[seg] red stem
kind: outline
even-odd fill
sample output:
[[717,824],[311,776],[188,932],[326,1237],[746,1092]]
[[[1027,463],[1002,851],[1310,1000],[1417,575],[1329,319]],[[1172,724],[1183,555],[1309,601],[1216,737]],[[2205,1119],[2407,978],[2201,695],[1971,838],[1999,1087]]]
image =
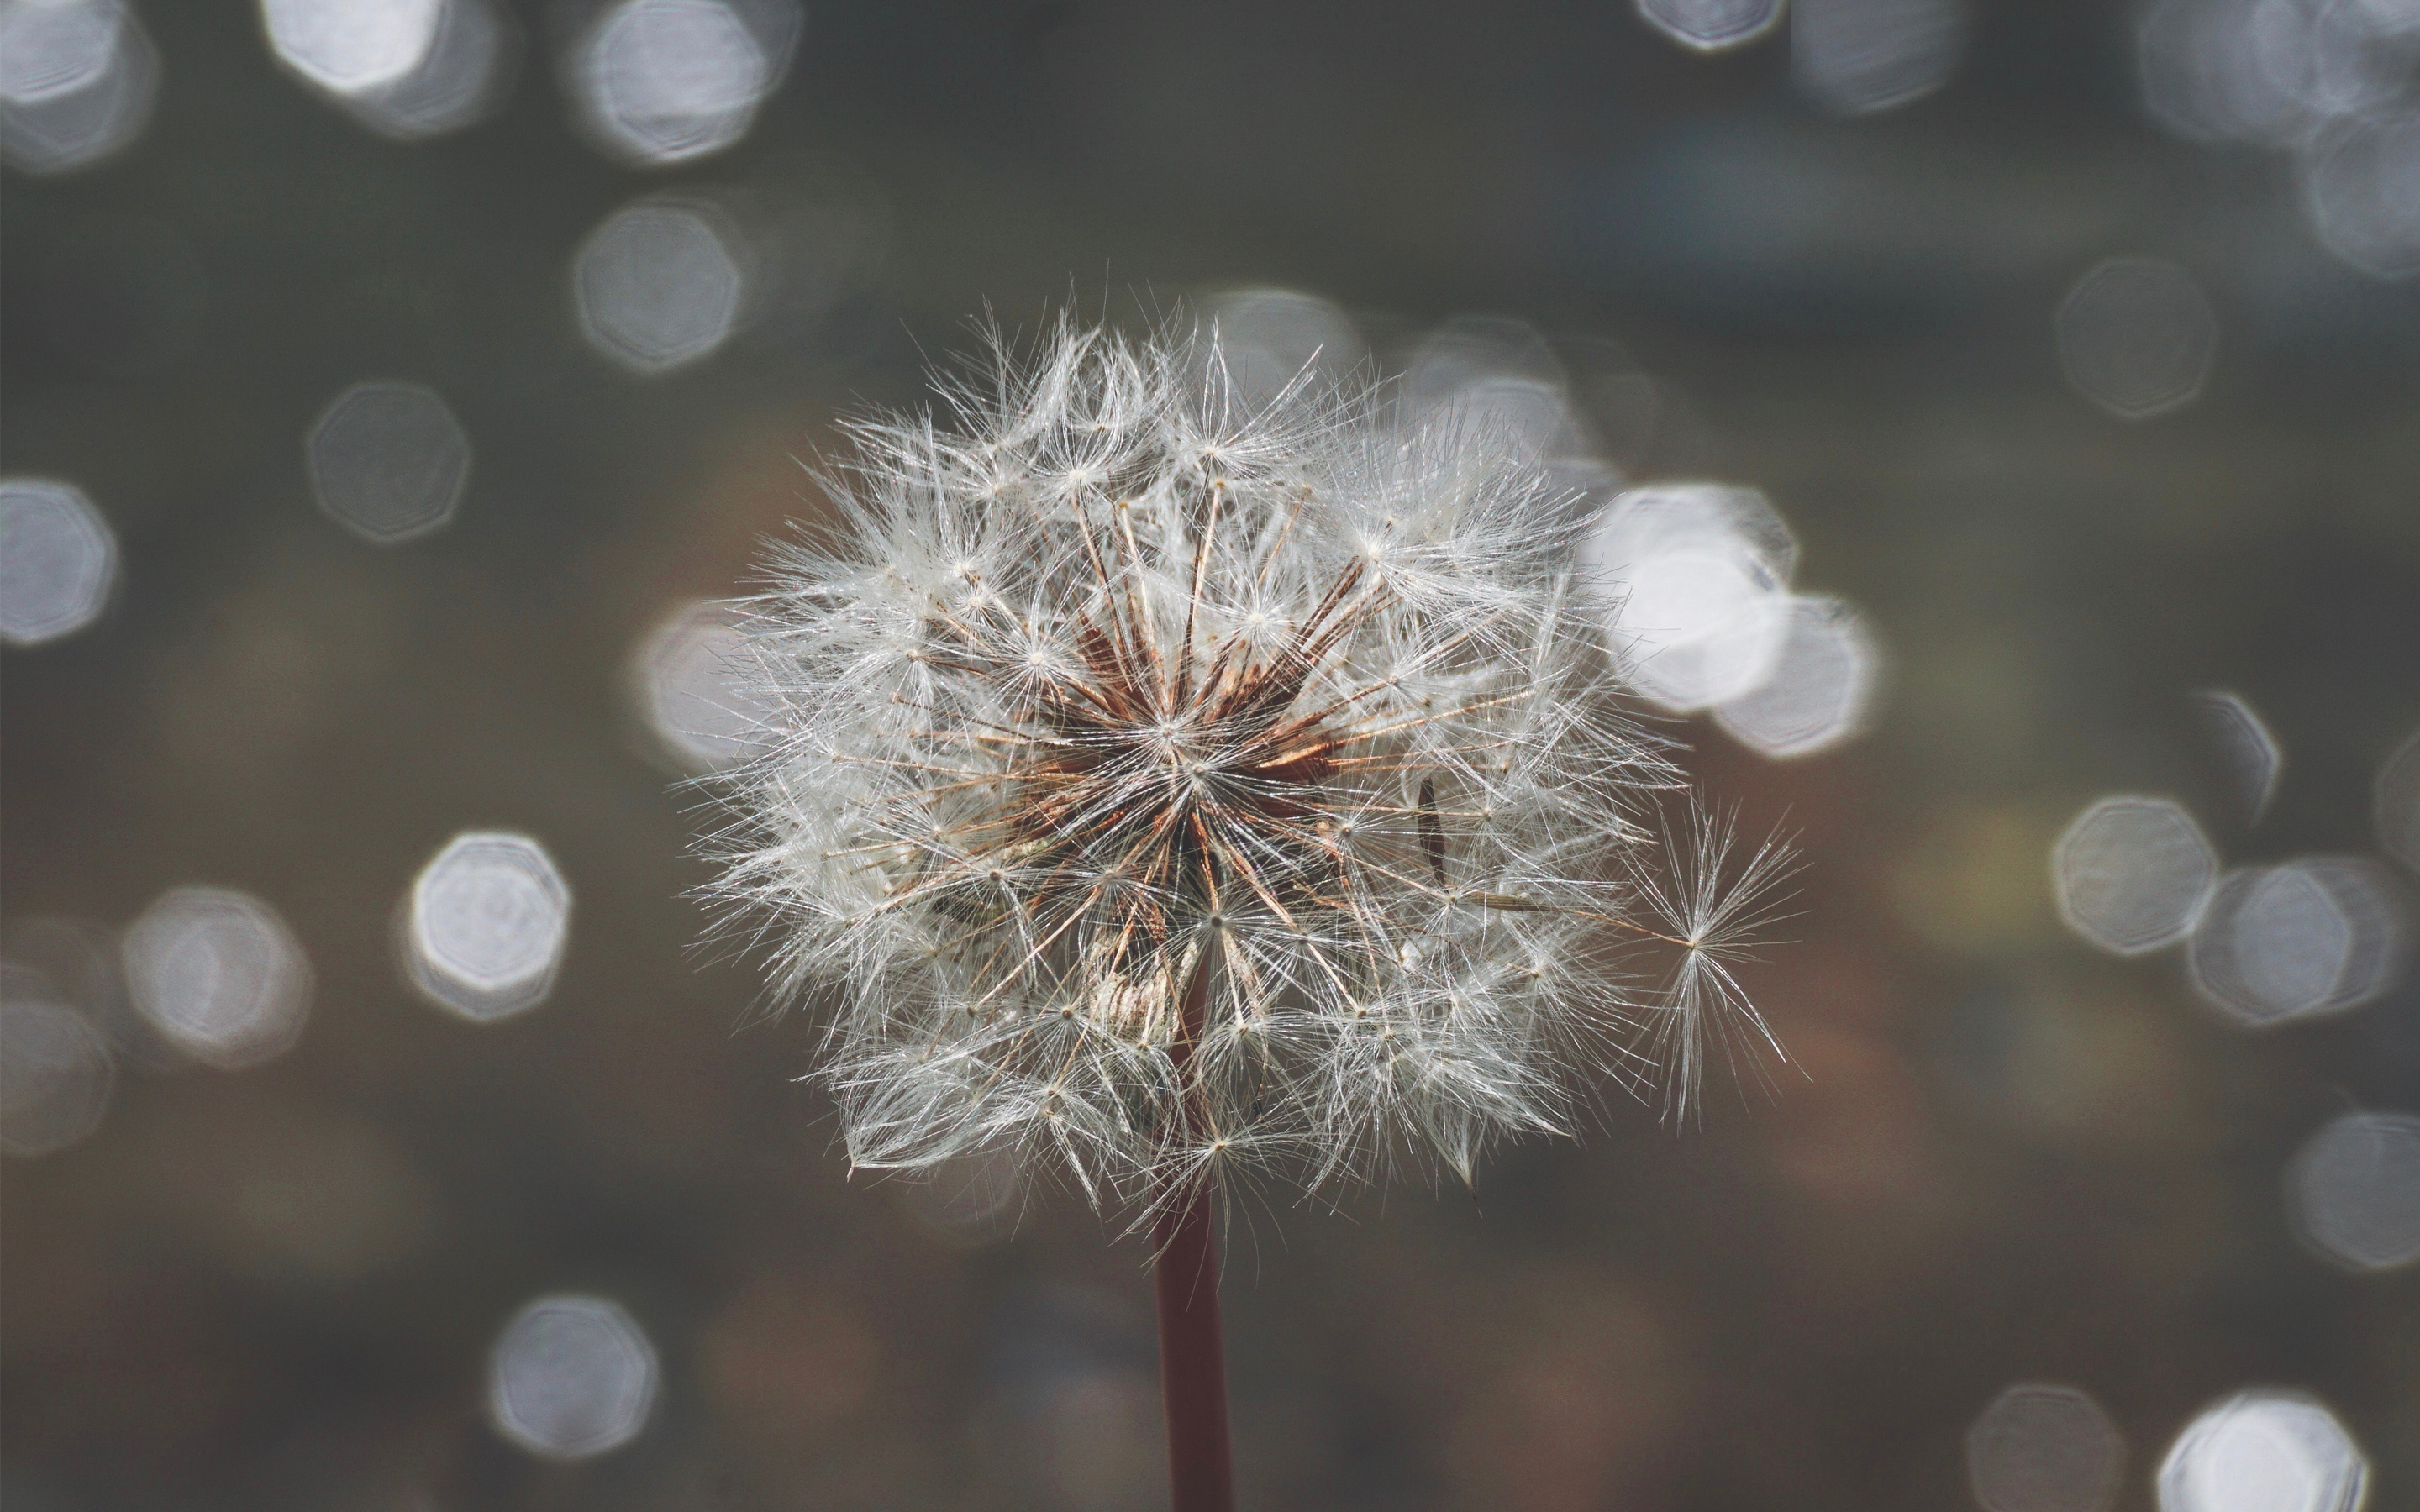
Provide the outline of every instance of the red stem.
[[[1163,1209],[1154,1221],[1155,1282],[1164,1406],[1171,1487],[1171,1512],[1233,1512],[1232,1452],[1212,1190],[1203,1180],[1185,1196],[1181,1207]],[[1206,960],[1198,964],[1184,1003],[1181,1032],[1171,1056],[1180,1081],[1202,1025],[1209,973]],[[1187,1108],[1188,1117],[1200,1118],[1199,1109]]]
[[1233,1512],[1231,1435],[1211,1192],[1205,1184],[1196,1189],[1180,1210],[1162,1213],[1155,1223],[1153,1238],[1157,1250],[1155,1274],[1162,1381],[1171,1488],[1171,1512]]

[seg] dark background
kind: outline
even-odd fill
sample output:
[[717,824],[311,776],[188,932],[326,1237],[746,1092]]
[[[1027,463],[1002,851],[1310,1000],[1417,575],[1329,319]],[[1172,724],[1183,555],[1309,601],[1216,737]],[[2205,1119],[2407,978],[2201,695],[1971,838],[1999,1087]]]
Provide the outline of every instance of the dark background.
[[[2050,839],[2096,793],[2165,790],[2195,799],[2231,860],[2369,849],[2371,774],[2420,721],[2420,292],[2338,265],[2306,229],[2284,154],[2174,141],[2144,117],[2126,12],[2097,3],[1988,4],[1947,87],[1894,112],[1837,119],[1792,91],[1785,37],[1709,60],[1669,46],[1620,4],[820,4],[785,86],[732,151],[653,174],[611,162],[571,130],[539,15],[508,103],[472,131],[412,147],[380,140],[277,71],[243,3],[143,4],[163,67],[157,114],[127,154],[56,180],[8,175],[0,245],[6,469],[78,482],[120,535],[117,594],[92,630],[6,660],[5,913],[125,923],[172,884],[242,887],[285,913],[318,976],[308,1032],[276,1063],[244,1072],[127,1069],[97,1135],[5,1172],[5,1468],[11,1510],[1151,1507],[1160,1495],[1144,1252],[1056,1194],[982,1243],[941,1234],[896,1187],[847,1177],[827,1105],[804,1086],[812,1018],[753,1024],[754,969],[700,949],[698,794],[674,787],[628,705],[625,660],[668,607],[743,586],[761,538],[819,505],[799,467],[861,404],[908,402],[985,307],[1029,328],[1062,303],[1128,321],[1234,284],[1304,288],[1352,310],[1383,360],[1456,314],[1516,316],[1627,398],[1595,416],[1606,451],[1635,477],[1716,476],[1766,488],[1799,532],[1802,586],[1856,599],[1894,655],[1887,704],[1869,739],[1803,763],[1761,763],[1704,723],[1683,726],[1709,790],[1803,836],[1800,916],[1750,980],[1796,1063],[1677,1131],[1623,1103],[1584,1142],[1506,1151],[1469,1195],[1406,1184],[1328,1210],[1273,1196],[1237,1229],[1227,1291],[1244,1501],[1254,1508],[1928,1508],[1967,1505],[1961,1434],[2011,1380],[2071,1381],[2100,1399],[2131,1442],[2123,1506],[2144,1509],[2164,1444],[2212,1396],[2263,1383],[2318,1392],[2373,1456],[2376,1509],[2420,1498],[2420,1274],[2342,1275],[2294,1242],[2278,1194],[2294,1146],[2347,1107],[2420,1107],[2420,999],[2412,989],[2330,1022],[2248,1036],[2195,1002],[2174,954],[2118,963],[2058,926],[2043,865]],[[571,249],[616,206],[674,184],[841,208],[862,234],[828,310],[756,327],[701,366],[644,382],[582,343],[566,285]],[[551,1002],[485,1029],[445,1017],[406,989],[390,946],[395,900],[447,836],[479,826],[540,837],[577,894],[570,954]],[[486,1350],[523,1301],[567,1288],[622,1300],[664,1359],[659,1407],[632,1446],[564,1468],[508,1448],[483,1416]],[[459,517],[427,540],[379,550],[313,507],[301,438],[339,388],[376,376],[438,387],[476,449]],[[2141,425],[2112,419],[2062,381],[2050,316],[2085,270],[2112,255],[2164,256],[2194,273],[2220,318],[2218,363],[2198,404]],[[2244,691],[2284,740],[2288,777],[2264,824],[2229,827],[2196,763],[2182,695],[2214,683]]]

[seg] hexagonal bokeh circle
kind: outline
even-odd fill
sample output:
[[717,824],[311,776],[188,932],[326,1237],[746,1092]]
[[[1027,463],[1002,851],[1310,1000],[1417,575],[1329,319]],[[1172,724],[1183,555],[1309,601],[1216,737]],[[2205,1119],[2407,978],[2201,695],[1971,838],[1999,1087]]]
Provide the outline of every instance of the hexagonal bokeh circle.
[[469,1020],[493,1021],[535,1008],[550,994],[567,944],[572,894],[544,847],[525,835],[491,831],[465,833],[455,838],[426,866],[412,886],[403,923],[407,972],[416,988],[439,1005]]
[[1641,20],[1671,40],[1695,51],[1710,53],[1738,47],[1760,39],[1773,30],[1784,12],[1786,0],[1636,0]]
[[2125,1459],[2125,1442],[2101,1407],[2086,1393],[2067,1385],[2024,1383],[2009,1387],[1971,1424],[1964,1442],[1969,1482],[1978,1504],[1989,1512],[2104,1512],[2117,1499]]
[[0,6],[0,158],[30,175],[69,173],[97,163],[135,141],[150,116],[161,73],[158,52],[125,0],[16,0]]
[[2117,258],[2097,265],[2075,285],[2057,310],[2054,324],[2059,359],[2070,384],[2092,403],[2125,420],[2144,420],[2180,409],[2200,395],[2215,360],[2219,332],[2215,313],[2191,275],[2174,264],[2149,258]]
[[1714,721],[1736,739],[1769,758],[1785,759],[1814,755],[1854,739],[1867,728],[1882,678],[1883,656],[1861,613],[1843,600],[1821,595],[1797,595],[1789,600],[1790,624],[1778,657],[1761,687],[1714,707]]
[[127,981],[138,1011],[169,1042],[200,1061],[225,1070],[242,1069],[267,1061],[291,1047],[302,1032],[313,995],[314,977],[308,959],[283,918],[265,902],[238,890],[210,887],[179,887],[162,894],[128,929],[120,944]]
[[2052,851],[2053,888],[2061,917],[2079,935],[2115,953],[2131,955],[2156,949],[2184,937],[2194,927],[2218,876],[2218,856],[2199,825],[2182,807],[2167,798],[2128,795],[2104,797],[2088,806],[2060,835]]
[[306,453],[313,495],[324,512],[364,539],[382,547],[414,540],[442,528],[454,516],[466,486],[472,461],[470,438],[442,398],[427,385],[400,380],[372,380],[353,385],[324,409],[307,435]]
[[18,646],[34,646],[69,635],[91,623],[103,609],[116,574],[117,550],[115,533],[83,492],[72,485],[42,477],[0,479],[0,639]]
[[583,334],[594,348],[631,372],[648,375],[668,372],[701,360],[721,346],[737,326],[748,290],[738,235],[711,206],[656,199],[624,208],[598,225],[575,255],[572,281],[576,312]]
[[2242,1025],[2259,1026],[2341,1011],[2370,1001],[2392,985],[2402,964],[2409,928],[2405,898],[2381,862],[2359,856],[2310,856],[2275,866],[2237,868],[2221,878],[2194,933],[2188,963],[2193,983],[2204,1000]]
[[2206,1407],[2179,1435],[2158,1470],[2155,1481],[2159,1512],[2356,1512],[2366,1500],[2370,1467],[2361,1447],[2324,1404],[2304,1393],[2258,1388],[2240,1393]]
[[2420,1117],[2398,1113],[2353,1112],[2337,1118],[2308,1138],[2292,1160],[2288,1176],[2288,1211],[2298,1236],[2315,1252],[2333,1264],[2352,1272],[2381,1272],[2420,1262]]
[[551,1459],[580,1459],[607,1452],[631,1441],[644,1427],[657,1393],[659,1367],[654,1349],[634,1319],[621,1305],[598,1296],[559,1295],[538,1299],[516,1315],[499,1336],[489,1362],[489,1404],[491,1419],[502,1435],[530,1452]]

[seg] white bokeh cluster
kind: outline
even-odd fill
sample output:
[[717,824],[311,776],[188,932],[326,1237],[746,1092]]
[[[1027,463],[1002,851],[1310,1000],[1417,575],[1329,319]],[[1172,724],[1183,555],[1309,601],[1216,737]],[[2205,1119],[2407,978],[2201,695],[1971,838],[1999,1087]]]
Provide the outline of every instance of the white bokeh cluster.
[[2174,411],[2192,403],[2202,392],[2214,363],[2219,334],[2215,313],[2193,277],[2174,263],[2131,256],[2101,262],[2072,285],[2053,320],[2057,352],[2067,380],[2079,394],[2120,419],[2139,421]]
[[2263,1388],[2238,1393],[2207,1407],[2179,1434],[2156,1473],[2155,1487],[2159,1512],[2359,1512],[2366,1498],[2370,1467],[2362,1447],[2324,1404],[2304,1393]]
[[413,883],[403,915],[403,943],[407,976],[427,998],[460,1017],[484,1023],[509,1017],[537,1006],[550,995],[566,948],[572,901],[569,889],[545,848],[526,835],[477,830],[457,836],[431,859]]
[[266,1062],[289,1049],[301,1034],[314,994],[314,975],[308,959],[283,918],[269,904],[247,893],[216,887],[178,887],[162,895],[127,929],[122,945],[126,980],[137,1010],[169,1042],[193,1058],[221,1069],[237,1070]]
[[259,0],[262,27],[272,56],[287,71],[373,131],[399,141],[420,140],[460,130],[490,116],[505,97],[520,44],[517,30],[491,0]]
[[488,1404],[491,1421],[504,1437],[537,1457],[565,1460],[588,1458],[625,1445],[644,1428],[659,1390],[659,1365],[652,1344],[627,1310],[609,1299],[583,1295],[553,1295],[531,1303],[513,1317],[495,1342],[489,1364]]
[[2420,9],[2399,0],[2158,0],[2145,11],[2136,38],[2144,104],[2163,128],[2190,141],[2251,144],[2293,154],[2306,216],[2319,240],[2342,261],[2375,276],[2397,279],[2420,270]]
[[1797,546],[1765,495],[1754,489],[1710,483],[1682,483],[1630,490],[1618,496],[1579,548],[1580,561],[1614,596],[1614,627],[1632,660],[1635,687],[1648,701],[1673,714],[1711,712],[1727,733],[1768,757],[1797,757],[1827,750],[1863,733],[1873,710],[1885,669],[1880,646],[1857,609],[1840,598],[1791,593]]
[[804,27],[804,11],[796,0],[613,0],[597,8],[564,55],[564,69],[577,123],[601,148],[635,166],[663,166],[691,161],[734,146],[748,132],[760,107],[783,82]]
[[0,0],[0,158],[27,173],[49,175],[73,171],[97,163],[133,143],[149,118],[159,82],[159,53],[124,0]]
[[[2186,941],[2186,966],[2193,988],[2205,1003],[2240,1026],[2261,1028],[2320,1017],[2372,1003],[2397,986],[2410,964],[2414,929],[2412,889],[2381,861],[2358,856],[2306,856],[2277,863],[2226,868],[2199,822],[2174,798],[2118,794],[2096,800],[2076,815],[2051,848],[2050,877],[2058,913],[2073,933],[2112,952],[2131,956]],[[2256,821],[2273,795],[2286,758],[2276,736],[2241,694],[2206,690],[2190,701],[2196,725],[2247,819]],[[2381,796],[2381,840],[2390,826]]]
[[2397,982],[2405,965],[2410,935],[2409,899],[2381,864],[2367,857],[2321,856],[2274,865],[2238,867],[2220,878],[2191,941],[2187,959],[2194,984],[2204,1000],[2242,1026],[2260,1027],[2339,1012],[2374,1001]]
[[115,532],[81,489],[70,484],[41,477],[0,478],[0,641],[27,648],[70,635],[92,623],[105,606],[116,575],[117,550]]
[[2006,1388],[1969,1427],[1964,1444],[1968,1480],[1978,1504],[1987,1512],[2105,1512],[2115,1503],[2121,1482],[2126,1453],[2125,1441],[2098,1403],[2086,1392],[2061,1384],[2022,1383]]

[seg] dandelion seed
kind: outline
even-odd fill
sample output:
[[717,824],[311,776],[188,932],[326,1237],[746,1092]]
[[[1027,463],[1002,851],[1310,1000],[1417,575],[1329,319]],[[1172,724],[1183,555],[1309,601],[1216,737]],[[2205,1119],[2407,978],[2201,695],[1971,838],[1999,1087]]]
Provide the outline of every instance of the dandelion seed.
[[[1311,1188],[1425,1159],[1464,1178],[1499,1138],[1569,1132],[1597,1086],[1666,1084],[1669,1107],[1686,1110],[1707,1058],[1776,1049],[1732,971],[1790,865],[1770,842],[1731,867],[1732,826],[1692,807],[1666,843],[1661,797],[1684,784],[1667,746],[1623,715],[1624,672],[1596,592],[1538,520],[1569,500],[1514,437],[1304,370],[1288,384],[1237,385],[1209,333],[1132,339],[1063,324],[1021,360],[996,339],[991,361],[946,386],[947,414],[864,420],[825,483],[838,521],[784,549],[748,625],[776,747],[741,776],[721,892],[776,954],[783,987],[837,989],[819,1074],[838,1102],[853,1167],[916,1171],[999,1151],[1067,1173],[1091,1198],[1163,1219],[1237,1170],[1292,1168]],[[1666,957],[1664,985],[1642,987],[1641,951]]]

